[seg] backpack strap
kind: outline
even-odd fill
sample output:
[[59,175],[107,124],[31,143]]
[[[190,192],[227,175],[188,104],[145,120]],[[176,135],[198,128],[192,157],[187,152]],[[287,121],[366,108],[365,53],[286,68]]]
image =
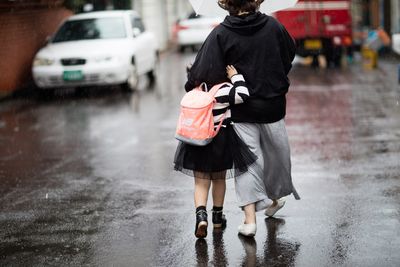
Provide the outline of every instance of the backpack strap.
[[[209,91],[209,92],[212,96],[216,96],[215,95],[220,88],[225,84],[230,84],[226,82],[224,82],[213,86]],[[218,133],[221,127],[224,120],[225,120],[226,114],[229,111],[226,111],[223,115],[223,116],[217,127],[217,128],[214,132],[213,137],[215,137]]]
[[224,120],[225,120],[226,112],[223,114],[223,116],[217,127],[217,129],[215,129],[213,134],[212,137],[214,138],[218,133],[221,127]]
[[204,82],[202,83],[198,86],[194,88],[193,89],[193,90],[197,90],[207,92],[209,91],[206,83]]

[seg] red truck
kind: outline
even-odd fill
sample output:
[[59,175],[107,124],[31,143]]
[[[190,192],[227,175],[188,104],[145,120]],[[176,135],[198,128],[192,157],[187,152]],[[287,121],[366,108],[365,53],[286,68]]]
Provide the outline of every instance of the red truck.
[[298,47],[297,52],[300,56],[314,56],[314,63],[317,64],[317,56],[323,54],[326,58],[328,66],[340,66],[342,54],[350,49],[352,45],[352,30],[351,7],[351,0],[322,0],[318,1],[308,0],[299,0],[297,4],[292,8],[282,11],[276,12],[275,16],[281,22],[296,41]]

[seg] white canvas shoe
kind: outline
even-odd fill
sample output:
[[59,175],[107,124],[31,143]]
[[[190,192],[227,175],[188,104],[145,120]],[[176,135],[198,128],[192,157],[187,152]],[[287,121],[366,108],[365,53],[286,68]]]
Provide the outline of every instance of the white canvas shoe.
[[277,204],[273,206],[272,205],[268,207],[265,211],[265,215],[271,217],[279,210],[285,205],[285,199],[283,198],[277,200]]
[[246,224],[242,223],[238,228],[238,231],[240,235],[251,237],[255,236],[257,228],[256,224]]

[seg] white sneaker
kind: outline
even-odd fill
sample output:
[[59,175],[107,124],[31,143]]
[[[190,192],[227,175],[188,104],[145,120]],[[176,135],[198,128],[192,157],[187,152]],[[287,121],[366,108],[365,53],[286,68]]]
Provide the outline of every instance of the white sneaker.
[[273,206],[272,205],[268,207],[265,211],[265,215],[268,216],[272,217],[273,215],[285,205],[285,199],[283,198],[277,200],[277,204]]
[[242,223],[238,228],[239,235],[240,234],[246,236],[251,237],[255,236],[257,228],[257,225],[255,224],[246,224]]

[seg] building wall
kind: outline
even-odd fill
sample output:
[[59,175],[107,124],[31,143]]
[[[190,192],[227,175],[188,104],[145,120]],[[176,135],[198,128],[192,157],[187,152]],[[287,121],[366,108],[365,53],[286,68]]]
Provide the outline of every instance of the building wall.
[[51,35],[65,18],[71,15],[71,12],[63,8],[33,9],[26,8],[22,10],[12,11],[6,11],[0,12],[0,96],[8,94],[17,89],[26,86],[31,80],[31,68],[34,55],[45,42],[47,36]]
[[371,0],[370,3],[370,21],[371,25],[370,26],[374,29],[378,28],[381,24],[381,4],[380,0]]
[[392,33],[400,33],[400,1],[398,0],[391,0],[391,4],[392,4],[391,8],[392,14],[391,19],[392,29]]

